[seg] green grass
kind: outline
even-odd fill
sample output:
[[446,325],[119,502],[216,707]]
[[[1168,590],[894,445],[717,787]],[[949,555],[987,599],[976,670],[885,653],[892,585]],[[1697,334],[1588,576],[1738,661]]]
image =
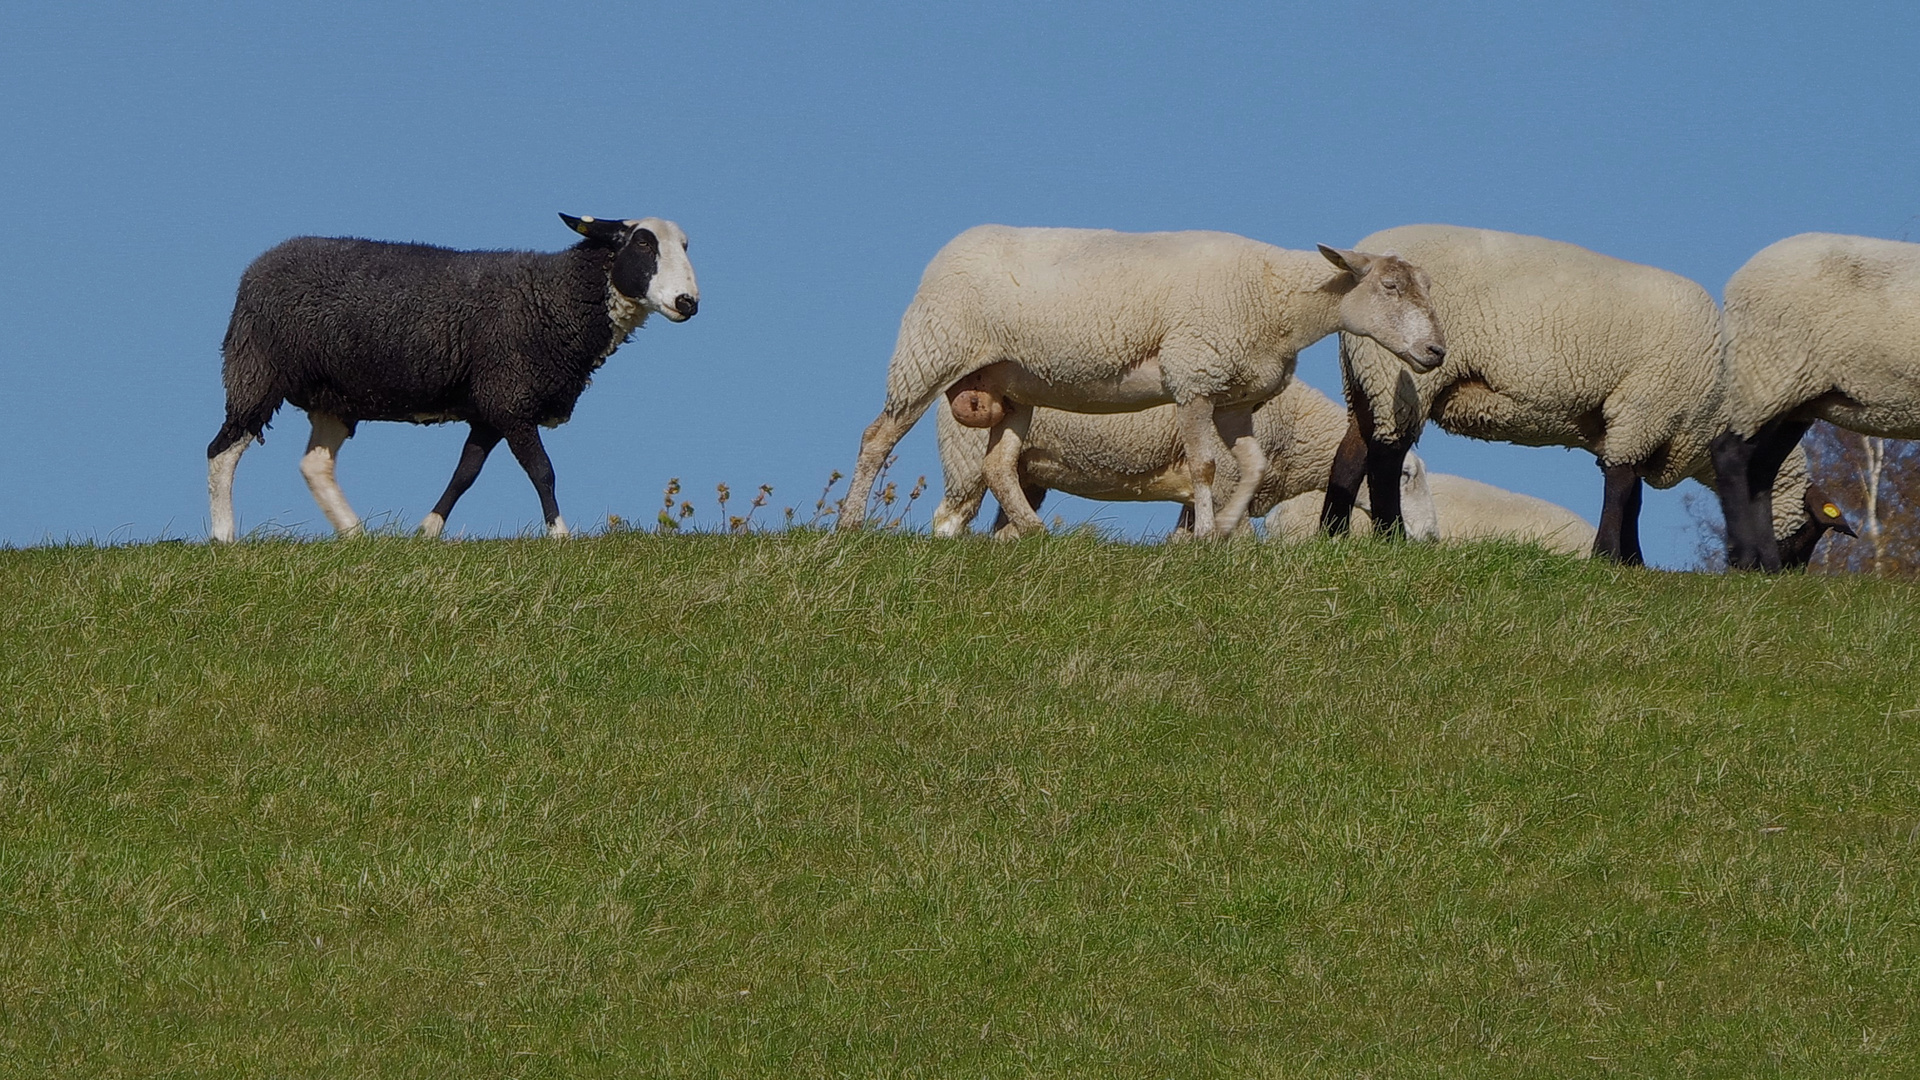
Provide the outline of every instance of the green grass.
[[1920,593],[1869,579],[1677,575],[1586,565],[1515,547],[1120,545],[1075,536],[1007,544],[888,537],[620,535],[564,543],[372,541],[0,551],[0,1074],[31,1076],[1275,1077],[1920,1076],[1920,753]]

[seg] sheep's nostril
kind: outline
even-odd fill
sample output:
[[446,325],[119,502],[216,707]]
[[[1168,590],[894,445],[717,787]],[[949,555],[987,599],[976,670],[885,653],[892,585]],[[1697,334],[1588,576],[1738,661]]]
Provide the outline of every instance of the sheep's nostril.
[[698,309],[698,300],[689,294],[680,294],[674,301],[675,310],[685,317],[689,318],[695,315]]
[[1442,363],[1445,359],[1447,355],[1447,350],[1444,346],[1438,345],[1430,345],[1427,349],[1428,356],[1435,365]]

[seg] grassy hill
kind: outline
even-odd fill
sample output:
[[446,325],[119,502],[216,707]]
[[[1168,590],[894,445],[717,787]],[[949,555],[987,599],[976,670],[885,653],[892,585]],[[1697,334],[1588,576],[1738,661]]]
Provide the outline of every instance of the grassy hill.
[[1073,536],[1008,545],[892,537],[620,535],[569,542],[332,542],[0,551],[0,1074],[89,1076],[1688,1077],[1920,1075],[1920,592],[1873,580],[1626,572],[1507,547],[1119,545]]

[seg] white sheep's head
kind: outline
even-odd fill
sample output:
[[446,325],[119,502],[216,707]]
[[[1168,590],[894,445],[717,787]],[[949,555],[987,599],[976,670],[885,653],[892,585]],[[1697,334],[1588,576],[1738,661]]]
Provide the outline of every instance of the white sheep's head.
[[684,322],[698,311],[699,290],[687,252],[688,244],[684,231],[675,223],[657,218],[611,220],[560,215],[566,223],[579,234],[613,248],[615,253],[609,273],[609,286],[618,297],[638,306],[642,312],[656,312],[675,322]]
[[1327,260],[1353,276],[1354,286],[1340,299],[1341,330],[1371,338],[1397,356],[1416,372],[1429,372],[1440,366],[1446,356],[1445,337],[1434,311],[1430,295],[1431,281],[1426,273],[1393,253],[1371,254],[1319,245],[1319,251]]
[[1412,541],[1431,542],[1439,539],[1437,511],[1423,460],[1416,453],[1409,451],[1403,460],[1401,474],[1401,503],[1403,524],[1407,538]]

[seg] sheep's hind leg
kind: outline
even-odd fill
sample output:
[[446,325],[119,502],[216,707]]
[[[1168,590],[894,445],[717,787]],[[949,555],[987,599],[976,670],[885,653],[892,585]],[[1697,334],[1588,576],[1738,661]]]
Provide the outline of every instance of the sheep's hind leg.
[[924,409],[906,415],[896,416],[884,412],[864,431],[847,495],[842,499],[835,529],[854,529],[865,521],[866,505],[873,483],[884,467],[894,448]]
[[1643,494],[1642,481],[1632,464],[1603,465],[1604,487],[1603,508],[1593,547],[1593,554],[1630,566],[1642,565],[1644,561],[1638,538],[1638,524]]
[[362,525],[340,488],[335,477],[338,452],[352,432],[347,423],[339,417],[324,412],[309,412],[312,431],[307,450],[300,463],[300,469],[314,498],[339,535],[353,536],[362,534]]
[[[217,542],[233,542],[236,537],[236,524],[233,503],[233,482],[239,460],[252,441],[252,436],[243,432],[233,442],[209,456],[210,539]],[[221,439],[216,439],[215,446],[219,445]],[[222,438],[228,434],[223,429]]]
[[996,535],[1003,538],[1045,532],[1044,525],[1026,495],[1019,471],[1019,457],[1024,446],[1032,414],[1032,406],[1010,404],[1008,416],[991,430],[987,452],[982,463],[982,471],[1007,523],[996,529]]
[[977,515],[986,492],[984,481],[960,492],[950,486],[933,513],[932,532],[936,537],[958,537],[968,532],[972,521]]
[[[1008,539],[1017,537],[1020,533],[1010,527],[1010,520],[1004,507],[997,509],[992,532],[998,538]],[[1037,513],[1049,492],[1046,488],[1023,484],[1021,490],[1029,505]]]
[[459,462],[447,488],[434,508],[422,521],[418,531],[427,538],[437,538],[442,534],[446,521],[458,499],[469,489],[480,473],[489,454],[501,439],[500,433],[485,425],[476,422],[471,425]]
[[558,539],[571,535],[559,513],[554,488],[555,474],[537,429],[530,425],[507,430],[504,434],[507,444],[525,471],[537,491],[549,537]]

